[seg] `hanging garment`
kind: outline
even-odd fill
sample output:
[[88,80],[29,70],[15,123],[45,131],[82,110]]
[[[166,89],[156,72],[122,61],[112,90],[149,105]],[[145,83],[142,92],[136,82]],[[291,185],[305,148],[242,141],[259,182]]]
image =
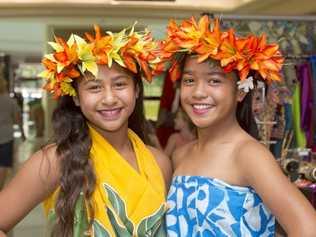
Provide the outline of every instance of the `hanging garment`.
[[293,126],[296,144],[296,147],[303,148],[307,147],[306,146],[306,138],[304,133],[302,129],[301,128],[301,116],[300,97],[300,84],[298,83],[295,88],[294,90],[292,106],[293,120]]
[[[164,226],[165,200],[165,189],[164,180],[160,169],[155,159],[146,146],[136,134],[129,129],[128,136],[132,144],[137,159],[138,171],[131,166],[96,130],[90,127],[90,133],[92,140],[92,146],[90,152],[90,156],[95,170],[96,178],[96,186],[92,198],[94,209],[94,216],[92,228],[90,236],[96,237],[103,236],[107,237],[124,236],[132,236],[145,237],[149,233],[152,234],[148,236],[165,236]],[[89,215],[85,210],[85,202],[81,195],[76,205],[75,216],[74,237],[84,236],[88,221]],[[44,207],[51,222],[55,217],[54,210],[55,200],[58,190],[49,199],[44,202]]]
[[166,73],[166,76],[164,80],[164,84],[161,97],[160,99],[160,103],[159,114],[157,124],[157,136],[159,140],[159,141],[163,148],[166,146],[168,139],[172,133],[176,132],[175,131],[173,127],[173,122],[172,107],[175,96],[175,91],[174,84],[171,80],[169,74],[170,73]]
[[311,58],[310,56],[310,60],[312,72],[312,81],[313,87],[312,85],[313,101],[313,106],[312,117],[312,121],[313,135],[314,133],[313,140],[313,150],[315,150],[316,152],[316,56],[312,56]]
[[308,63],[304,63],[296,66],[298,79],[300,82],[300,94],[301,116],[301,127],[305,134],[306,138],[307,146],[310,147],[312,142],[313,137],[312,130],[312,108],[313,104],[312,85],[312,79],[311,75],[310,64]]

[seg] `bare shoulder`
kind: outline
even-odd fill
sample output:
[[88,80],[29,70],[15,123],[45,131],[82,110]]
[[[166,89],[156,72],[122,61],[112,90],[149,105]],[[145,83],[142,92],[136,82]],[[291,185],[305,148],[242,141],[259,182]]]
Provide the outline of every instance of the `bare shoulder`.
[[195,141],[191,141],[193,142],[188,143],[183,146],[176,149],[172,156],[172,162],[174,169],[176,169],[183,159],[189,155],[192,150],[195,143]]
[[25,168],[28,170],[31,169],[38,173],[38,176],[39,174],[41,180],[47,181],[49,183],[54,186],[58,182],[60,173],[60,163],[58,158],[57,151],[56,152],[57,146],[54,144],[49,144],[39,150],[32,155],[23,166]]
[[242,175],[244,180],[248,185],[252,186],[256,186],[260,182],[265,180],[267,176],[272,177],[278,177],[283,176],[282,171],[273,155],[265,146],[254,139],[247,139],[239,144],[238,149],[236,153],[236,163]]
[[238,145],[238,149],[236,157],[236,161],[238,164],[238,166],[242,168],[243,172],[246,176],[251,172],[256,170],[260,167],[261,170],[264,170],[264,168],[271,169],[272,167],[279,170],[278,164],[277,163],[274,157],[271,153],[264,145],[260,143],[256,140],[251,138],[252,139],[247,139],[243,141]]
[[147,145],[147,148],[151,151],[157,162],[163,174],[167,185],[169,185],[171,179],[172,173],[172,166],[169,157],[162,151],[154,147]]
[[49,144],[39,150],[32,155],[28,161],[33,162],[39,162],[43,164],[44,166],[45,164],[48,165],[59,166],[58,162],[57,147],[55,144]]
[[238,162],[246,163],[250,163],[254,161],[257,163],[257,162],[261,163],[270,162],[276,163],[274,157],[270,151],[262,144],[256,140],[251,138],[243,141],[239,144],[238,145],[238,150],[237,155],[236,157]]

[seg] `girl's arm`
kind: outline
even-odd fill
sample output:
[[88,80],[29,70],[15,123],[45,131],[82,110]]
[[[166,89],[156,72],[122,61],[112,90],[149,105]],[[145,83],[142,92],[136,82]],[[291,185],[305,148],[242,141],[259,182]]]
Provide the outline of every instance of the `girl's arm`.
[[0,231],[0,237],[7,237],[4,232]]
[[251,141],[243,146],[240,150],[237,160],[240,170],[244,175],[246,183],[253,187],[262,199],[266,206],[270,209],[284,229],[289,237],[310,237],[315,236],[316,230],[316,213],[313,207],[298,189],[295,185],[291,183],[283,173],[271,153],[262,145],[257,142]]
[[22,219],[38,204],[46,198],[55,190],[58,184],[59,176],[59,168],[58,168],[55,150],[55,146],[51,145],[34,154],[21,168],[12,180],[0,193],[0,230],[7,232],[12,228]]

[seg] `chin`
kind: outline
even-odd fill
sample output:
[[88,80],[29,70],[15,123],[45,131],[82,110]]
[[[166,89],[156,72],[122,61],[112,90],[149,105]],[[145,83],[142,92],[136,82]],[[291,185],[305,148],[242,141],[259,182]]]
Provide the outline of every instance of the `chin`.
[[217,122],[217,121],[212,119],[206,118],[204,119],[194,119],[192,120],[194,124],[196,127],[201,129],[211,127],[216,126]]
[[98,127],[98,128],[106,132],[115,132],[119,130],[123,127],[125,123],[121,121],[115,120],[117,121],[107,121],[105,122],[103,121],[95,125]]

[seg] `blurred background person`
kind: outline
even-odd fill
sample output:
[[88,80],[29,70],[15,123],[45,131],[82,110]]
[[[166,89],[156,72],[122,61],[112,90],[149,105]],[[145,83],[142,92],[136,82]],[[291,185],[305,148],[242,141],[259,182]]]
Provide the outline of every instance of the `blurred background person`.
[[158,149],[163,150],[163,149],[158,138],[156,134],[156,129],[155,122],[153,120],[149,119],[145,121],[145,129],[147,137],[147,138],[149,145],[150,145]]
[[7,84],[6,79],[0,78],[0,106],[1,110],[0,117],[0,190],[3,186],[8,172],[13,166],[14,142],[14,135],[13,137],[14,132],[13,125],[18,124],[20,128],[22,135],[22,140],[26,139],[25,138],[22,126],[22,122],[21,111],[15,99],[11,97],[8,92]]
[[164,151],[170,158],[172,154],[177,148],[178,148],[196,139],[196,134],[195,127],[189,118],[184,111],[180,108],[179,108],[176,114],[174,121],[174,128],[176,131],[176,133],[173,133],[169,138],[166,146]]

